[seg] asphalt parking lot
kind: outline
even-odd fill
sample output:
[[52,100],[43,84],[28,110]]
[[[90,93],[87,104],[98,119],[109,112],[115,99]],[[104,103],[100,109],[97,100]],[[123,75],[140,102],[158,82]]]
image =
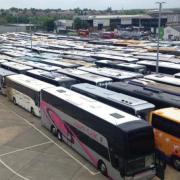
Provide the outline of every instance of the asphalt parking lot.
[[[54,136],[41,126],[39,119],[34,117],[29,113],[22,109],[17,106],[15,106],[4,97],[0,95],[0,180],[85,180],[105,180],[106,178],[99,173],[96,169],[83,158],[69,147],[63,143],[58,141]],[[168,167],[166,171],[166,180],[180,180],[180,173]]]

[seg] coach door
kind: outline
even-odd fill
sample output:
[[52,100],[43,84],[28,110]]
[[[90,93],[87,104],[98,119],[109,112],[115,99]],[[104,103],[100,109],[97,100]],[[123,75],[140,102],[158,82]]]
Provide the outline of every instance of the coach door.
[[160,178],[162,180],[164,180],[166,166],[166,162],[164,158],[160,158],[162,157],[160,155],[156,153],[155,163],[156,165],[156,176]]
[[3,81],[4,83],[2,76],[0,76],[0,91],[3,87]]
[[74,144],[73,132],[71,130],[67,124],[65,124],[67,131],[66,135],[63,137],[63,141],[70,146],[72,146],[72,144]]

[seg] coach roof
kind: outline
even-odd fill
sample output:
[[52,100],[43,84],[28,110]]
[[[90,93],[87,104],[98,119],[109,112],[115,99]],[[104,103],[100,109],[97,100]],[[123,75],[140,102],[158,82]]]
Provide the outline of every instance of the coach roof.
[[21,84],[26,87],[27,87],[36,91],[40,91],[45,88],[47,88],[56,87],[52,85],[42,81],[36,79],[22,74],[18,74],[16,75],[9,76],[8,75],[7,80],[10,80],[16,83]]
[[50,88],[42,90],[63,100],[80,108],[108,122],[116,126],[118,126],[125,123],[136,121],[140,121],[140,119],[136,117],[124,112],[112,107],[102,103],[93,99],[80,94],[72,91],[68,89],[61,87],[57,87],[55,88]]

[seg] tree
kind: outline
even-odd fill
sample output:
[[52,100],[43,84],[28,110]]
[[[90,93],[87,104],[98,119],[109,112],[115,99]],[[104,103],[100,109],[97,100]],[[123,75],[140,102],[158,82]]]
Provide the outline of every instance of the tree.
[[74,23],[74,28],[77,29],[81,29],[82,23],[81,19],[79,18],[75,18]]
[[78,7],[79,8],[75,8],[74,11],[76,14],[80,15],[81,13],[81,9]]
[[110,7],[108,7],[106,11],[109,13],[113,12],[112,11],[112,8]]
[[33,16],[35,16],[37,11],[35,8],[31,8],[31,12]]
[[86,21],[79,19],[81,18],[76,18],[74,21],[74,28],[77,29],[85,29],[89,28],[89,23]]
[[116,22],[112,22],[110,26],[110,30],[113,31],[114,31],[115,28],[116,30],[118,26]]
[[14,12],[18,12],[18,8],[12,7],[11,6],[10,11]]
[[55,26],[54,19],[52,18],[49,18],[45,19],[45,20],[43,24],[43,27],[48,31],[54,31]]
[[89,27],[89,23],[86,21],[82,21],[81,26],[82,29],[88,29]]
[[3,25],[7,23],[7,21],[4,17],[0,17],[0,25]]

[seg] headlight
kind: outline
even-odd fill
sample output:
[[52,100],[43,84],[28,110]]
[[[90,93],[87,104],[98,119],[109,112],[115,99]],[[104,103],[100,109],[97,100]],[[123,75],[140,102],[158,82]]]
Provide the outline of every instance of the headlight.
[[145,167],[151,166],[154,165],[154,155],[148,155],[150,156],[146,156],[145,159]]

